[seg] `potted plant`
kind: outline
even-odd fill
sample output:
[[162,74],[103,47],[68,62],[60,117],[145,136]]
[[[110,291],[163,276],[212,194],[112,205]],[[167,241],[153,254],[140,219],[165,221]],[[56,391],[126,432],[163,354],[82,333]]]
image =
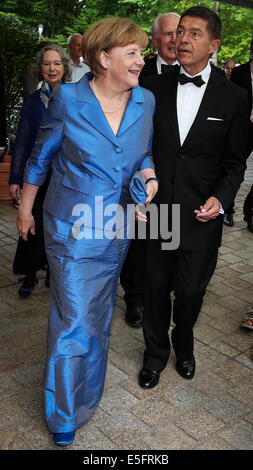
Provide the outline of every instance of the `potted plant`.
[[1,157],[0,162],[0,200],[9,200],[11,199],[9,191],[9,179],[11,160],[11,156],[9,155],[4,155],[4,153]]

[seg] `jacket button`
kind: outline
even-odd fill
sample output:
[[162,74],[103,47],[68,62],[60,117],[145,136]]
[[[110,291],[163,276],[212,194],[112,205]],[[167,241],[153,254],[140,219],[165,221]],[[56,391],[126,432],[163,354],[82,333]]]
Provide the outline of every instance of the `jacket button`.
[[179,158],[184,159],[186,158],[181,152],[179,155]]
[[114,184],[113,187],[113,189],[119,189],[119,185],[118,184]]
[[117,153],[121,153],[122,151],[123,150],[119,147],[116,147],[115,150]]
[[117,172],[118,172],[122,169],[121,168],[120,166],[116,166],[115,168],[114,166],[114,171]]

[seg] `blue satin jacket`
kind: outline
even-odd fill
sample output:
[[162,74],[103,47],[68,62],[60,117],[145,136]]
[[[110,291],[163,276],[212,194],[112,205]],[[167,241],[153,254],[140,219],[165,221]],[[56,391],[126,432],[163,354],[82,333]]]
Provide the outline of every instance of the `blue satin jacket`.
[[53,171],[43,208],[52,215],[72,223],[76,218],[73,214],[73,206],[84,203],[94,207],[95,196],[103,196],[104,204],[121,204],[125,206],[131,201],[129,191],[129,183],[135,171],[147,168],[153,168],[152,151],[153,117],[155,102],[153,94],[149,91],[139,86],[133,88],[117,135],[114,134],[102,110],[98,101],[90,87],[88,80],[92,78],[90,71],[77,83],[60,85],[55,91],[42,121],[31,157],[27,163],[24,175],[24,181],[36,185],[41,185],[45,179],[53,158]]

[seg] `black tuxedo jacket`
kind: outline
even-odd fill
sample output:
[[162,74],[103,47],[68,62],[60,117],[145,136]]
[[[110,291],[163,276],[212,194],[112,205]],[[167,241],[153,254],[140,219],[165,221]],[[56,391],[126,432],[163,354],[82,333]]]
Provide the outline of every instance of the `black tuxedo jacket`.
[[145,64],[143,67],[139,76],[139,84],[142,86],[146,77],[150,76],[154,76],[158,75],[156,61],[157,63],[157,54],[155,57],[150,59],[146,59]]
[[[151,59],[147,59],[145,63],[139,77],[139,84],[142,86],[144,86],[144,84],[146,77],[156,76],[158,75],[157,66],[157,56],[155,56],[155,57]],[[169,68],[175,67],[175,65],[170,65]]]
[[[230,80],[240,86],[246,89],[248,93],[248,108],[249,118],[251,113],[252,107],[252,88],[251,73],[250,66],[251,62],[247,62],[247,63],[241,65],[233,69],[231,75]],[[253,124],[250,120],[249,122],[248,141],[248,154],[250,154],[253,148]]]
[[247,121],[247,92],[229,81],[212,67],[211,75],[197,115],[191,128],[182,146],[179,135],[176,104],[177,96],[177,79],[179,68],[175,67],[170,72],[150,78],[146,78],[144,85],[155,94],[156,108],[154,116],[154,127],[153,154],[156,172],[159,182],[159,189],[155,200],[156,204],[168,204],[169,214],[172,204],[180,204],[181,225],[180,236],[180,246],[186,250],[193,250],[216,249],[221,243],[223,220],[222,215],[203,224],[195,219],[194,210],[199,208],[210,196],[215,196],[220,202],[224,210],[232,203],[244,176],[246,155]]

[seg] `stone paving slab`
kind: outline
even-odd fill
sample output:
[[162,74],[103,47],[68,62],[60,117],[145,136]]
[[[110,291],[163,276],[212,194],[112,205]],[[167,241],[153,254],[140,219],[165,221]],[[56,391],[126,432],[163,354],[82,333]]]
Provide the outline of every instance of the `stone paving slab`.
[[[77,431],[74,444],[67,449],[74,450],[253,450],[253,331],[242,328],[240,324],[246,312],[253,307],[253,235],[248,232],[242,216],[242,205],[252,182],[253,156],[249,161],[245,179],[236,198],[235,226],[231,228],[225,227],[217,267],[206,294],[199,319],[195,328],[195,352],[197,364],[195,377],[188,383],[175,372],[175,357],[172,351],[168,365],[161,375],[159,385],[150,391],[141,389],[138,384],[137,376],[141,366],[144,343],[142,331],[132,329],[124,322],[125,308],[122,288],[119,284],[115,305],[104,394],[95,414],[88,424]],[[17,211],[10,201],[0,201],[0,390],[1,394],[0,411],[0,450],[64,450],[54,445],[44,420],[42,388],[45,354],[49,291],[44,284],[45,272],[38,272],[39,282],[30,298],[21,300],[17,294],[19,277],[12,274],[12,264],[15,253],[17,238],[15,223]]]

